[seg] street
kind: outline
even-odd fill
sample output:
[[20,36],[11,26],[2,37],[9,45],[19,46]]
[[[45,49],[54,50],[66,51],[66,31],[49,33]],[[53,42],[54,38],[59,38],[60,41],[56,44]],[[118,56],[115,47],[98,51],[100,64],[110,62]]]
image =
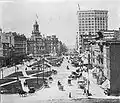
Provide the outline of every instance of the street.
[[[74,68],[69,62],[68,64],[68,60],[64,59],[64,60],[61,66],[59,67],[52,67],[52,69],[54,69],[58,71],[58,73],[57,74],[52,76],[53,78],[53,82],[48,84],[50,87],[49,88],[45,88],[45,87],[31,95],[28,94],[26,97],[21,97],[17,94],[12,94],[8,95],[10,94],[5,95],[7,94],[2,94],[1,97],[2,103],[22,103],[20,102],[25,103],[36,103],[40,102],[45,103],[54,103],[58,102],[62,103],[67,102],[72,103],[76,102],[81,101],[81,103],[84,101],[86,101],[85,103],[87,103],[87,101],[91,101],[91,99],[87,99],[86,95],[83,95],[83,90],[78,88],[77,81],[78,80],[72,80],[71,84],[73,85],[69,86],[68,83],[68,77],[71,73],[71,72],[76,70],[75,66]],[[93,79],[90,79],[91,83],[90,88],[90,92],[93,93],[93,97],[96,98],[94,97],[99,97],[98,101],[100,98],[100,96],[103,97],[101,96],[105,97],[104,93],[103,92],[98,86],[99,85],[97,85],[93,83]],[[64,88],[63,88],[64,90],[62,91],[58,89],[58,87],[57,82],[60,81]],[[67,65],[68,65],[70,69],[68,70],[66,69]],[[69,98],[69,93],[71,93],[71,98]],[[88,74],[84,73],[82,74],[87,77],[86,75]],[[92,78],[92,77],[93,76],[89,77]],[[94,98],[93,100],[95,100]],[[97,101],[97,98],[96,99]]]
[[[24,103],[34,100],[42,100],[57,99],[67,99],[69,98],[69,94],[71,91],[72,98],[76,98],[81,96],[82,97],[86,97],[82,95],[83,91],[84,90],[78,89],[77,83],[76,85],[77,82],[73,80],[72,82],[72,86],[69,86],[68,83],[68,76],[70,75],[71,71],[73,71],[76,69],[70,65],[72,64],[68,64],[67,59],[66,61],[65,59],[60,67],[52,67],[52,69],[54,69],[58,71],[58,74],[56,75],[51,76],[53,77],[53,82],[49,84],[50,86],[50,88],[43,88],[43,89],[38,91],[34,94],[31,97],[30,95],[26,97],[23,100],[22,98],[23,102],[23,103],[26,102]],[[20,99],[19,95],[13,94],[15,95],[2,95],[1,97],[3,101],[2,103],[10,103],[14,101],[15,103],[15,101],[19,101],[19,98],[21,101],[21,97]],[[57,82],[60,81],[64,88],[64,91],[61,91],[58,89]],[[71,70],[68,70],[66,69],[67,65],[69,65],[70,69]],[[10,101],[6,101],[9,100],[10,97]]]

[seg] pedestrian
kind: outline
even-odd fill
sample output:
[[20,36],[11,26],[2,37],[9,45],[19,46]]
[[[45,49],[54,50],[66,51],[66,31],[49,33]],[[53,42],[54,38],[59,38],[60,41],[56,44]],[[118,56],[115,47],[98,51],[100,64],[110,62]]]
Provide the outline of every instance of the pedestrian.
[[69,98],[72,98],[71,92],[69,92]]
[[68,84],[71,85],[71,79],[68,79]]
[[67,66],[68,71],[69,69],[68,64]]
[[58,81],[58,86],[61,85],[60,81]]
[[24,69],[27,70],[27,68]]
[[87,94],[86,93],[86,88],[84,88],[84,92],[83,95]]

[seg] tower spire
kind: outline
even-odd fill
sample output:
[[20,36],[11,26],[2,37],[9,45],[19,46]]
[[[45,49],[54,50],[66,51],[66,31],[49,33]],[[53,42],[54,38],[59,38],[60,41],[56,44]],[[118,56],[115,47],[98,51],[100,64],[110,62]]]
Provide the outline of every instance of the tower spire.
[[36,21],[38,21],[38,16],[36,12]]

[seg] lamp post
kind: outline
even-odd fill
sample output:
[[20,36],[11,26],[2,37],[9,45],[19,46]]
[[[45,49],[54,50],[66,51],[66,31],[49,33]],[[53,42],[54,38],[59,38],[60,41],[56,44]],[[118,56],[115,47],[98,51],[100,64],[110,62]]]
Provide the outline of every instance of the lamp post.
[[43,54],[43,60],[42,58],[43,62],[42,60],[43,64],[43,84],[44,82],[44,56]]
[[2,78],[3,80],[3,68],[1,68]]
[[88,90],[87,95],[89,95],[89,75],[90,63],[90,52],[88,55],[88,78],[87,82],[88,86]]
[[15,69],[15,73],[17,76],[17,80],[19,80],[18,75],[17,69],[18,71],[17,67],[18,68],[14,63]]
[[[37,79],[37,84],[39,84],[38,80],[39,78],[38,79],[39,71],[40,67],[39,69],[40,65],[38,64],[38,68]],[[36,62],[38,63],[38,61]]]
[[88,46],[88,65],[87,70],[88,74],[87,85],[88,86],[87,89],[88,87],[87,92],[87,96],[91,95],[90,94],[89,90],[90,88],[89,87],[90,83],[89,78],[89,71],[91,67],[91,62],[92,64],[91,60],[92,62],[92,54],[91,53],[92,49],[91,44],[93,42],[90,42]]
[[[37,73],[37,85],[38,83],[38,74],[40,73]],[[38,68],[39,68],[39,67],[38,66]]]
[[3,67],[2,69],[3,64],[3,60],[2,59],[0,67],[1,69],[1,76],[3,80]]

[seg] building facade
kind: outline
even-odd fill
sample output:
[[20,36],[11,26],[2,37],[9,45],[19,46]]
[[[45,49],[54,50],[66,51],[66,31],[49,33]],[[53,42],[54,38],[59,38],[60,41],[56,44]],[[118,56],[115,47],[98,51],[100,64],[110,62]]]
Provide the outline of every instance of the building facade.
[[39,26],[36,20],[35,23],[33,26],[32,36],[31,37],[27,39],[27,54],[33,54],[33,56],[40,56],[45,54],[49,54],[53,56],[60,55],[61,52],[62,54],[62,48],[61,50],[62,46],[61,47],[62,43],[63,42],[60,42],[56,36],[56,35],[47,36],[43,36],[39,30]]
[[107,40],[117,39],[117,38],[119,35],[120,30],[103,30],[99,31],[102,32],[104,39]]
[[10,54],[11,48],[14,43],[14,38],[11,32],[8,33],[2,32],[2,29],[0,29],[0,57],[9,58],[11,54],[11,52]]
[[34,51],[33,55],[35,56],[39,56],[43,54],[45,50],[45,44],[43,40],[43,38],[40,31],[39,30],[39,26],[36,20],[34,26],[33,24],[33,29],[31,38],[34,42],[34,50],[32,51]]
[[108,40],[107,42],[106,40],[106,45],[104,45],[104,52],[103,50],[104,55],[104,59],[103,66],[104,66],[103,71],[104,75],[110,82],[110,91],[111,95],[120,95],[120,81],[119,83],[120,79],[120,68],[119,70],[120,66],[119,60],[120,58],[120,41],[116,40],[118,41],[114,40]]
[[95,35],[96,35],[97,32],[101,30],[107,30],[108,26],[108,11],[106,10],[87,10],[85,11],[78,11],[78,19],[79,29],[78,34],[79,34],[78,38],[79,42],[78,43],[79,47],[83,47],[84,43],[83,39],[85,36],[86,35],[90,35],[88,34]]
[[51,38],[52,39],[51,44],[51,51],[52,55],[57,55],[58,49],[58,42],[59,42],[57,37],[55,36],[57,35],[52,35]]
[[40,31],[39,30],[39,26],[36,20],[35,23],[33,26],[32,36],[28,39],[27,40],[27,53],[29,54],[33,54],[33,56],[40,56],[45,53],[45,43]]
[[17,32],[13,32],[12,34],[14,38],[13,46],[15,50],[14,53],[15,56],[21,56],[24,55],[22,56],[26,55],[26,38],[24,34],[21,35],[16,33]]
[[53,55],[57,55],[60,51],[59,48],[60,50],[61,44],[61,43],[56,36],[57,35],[52,35],[50,36],[46,36],[45,40],[46,48],[46,52],[49,54]]
[[52,47],[52,43],[51,36],[46,36],[45,44],[46,48],[47,55],[48,54],[50,54],[52,50],[51,51]]
[[[18,62],[22,60],[26,54],[26,37],[23,35],[21,35],[15,32],[6,32],[6,33],[1,30],[0,33],[0,55],[1,59],[0,59],[1,61],[0,62],[5,65],[10,65],[14,63]],[[3,61],[4,63],[1,62]],[[20,59],[17,59],[18,58]]]
[[27,49],[26,47],[27,51],[26,49],[27,53],[28,54],[34,54],[34,40],[30,38],[27,38]]

